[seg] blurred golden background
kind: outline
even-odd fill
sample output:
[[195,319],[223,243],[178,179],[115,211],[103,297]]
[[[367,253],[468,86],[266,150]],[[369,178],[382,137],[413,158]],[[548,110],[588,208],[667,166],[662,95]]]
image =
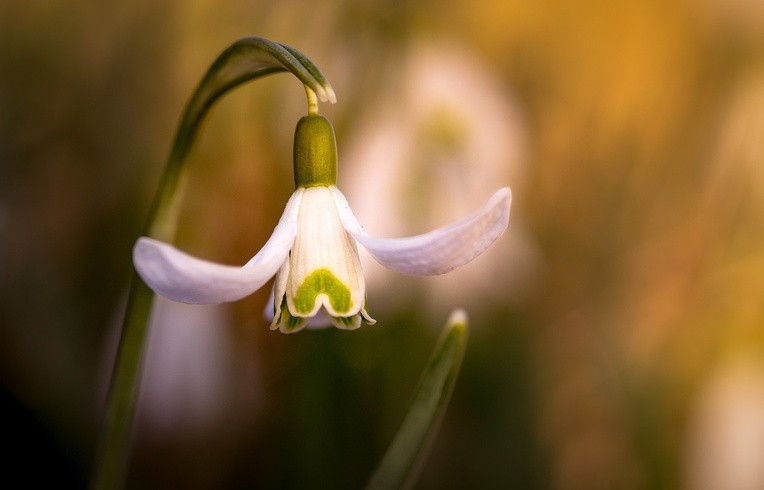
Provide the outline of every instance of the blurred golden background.
[[[293,45],[312,59],[334,85],[339,103],[320,107],[337,128],[341,187],[372,235],[405,235],[440,226],[473,210],[498,187],[511,185],[514,197],[509,230],[488,253],[453,274],[436,278],[401,277],[368,265],[368,308],[379,324],[351,333],[327,329],[288,336],[270,332],[262,316],[267,290],[229,306],[189,307],[162,302],[153,321],[128,488],[359,488],[379,460],[399,423],[440,327],[453,307],[462,306],[471,314],[471,335],[460,379],[417,488],[639,488],[764,489],[764,84],[764,3],[756,0],[528,1],[517,0],[392,2],[382,1],[177,1],[0,2],[0,378],[8,481],[83,487],[87,479],[131,264],[131,256],[185,102],[213,59],[234,40],[253,34]],[[291,153],[294,124],[305,112],[304,94],[296,79],[282,73],[238,89],[215,106],[191,157],[190,176],[177,244],[192,254],[231,264],[243,264],[266,241],[292,189]],[[22,461],[38,471],[21,472]]]

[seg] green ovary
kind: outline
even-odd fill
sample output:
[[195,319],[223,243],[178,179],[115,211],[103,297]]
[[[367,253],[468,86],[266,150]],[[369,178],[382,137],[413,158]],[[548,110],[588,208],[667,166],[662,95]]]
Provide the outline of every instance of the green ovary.
[[333,309],[338,313],[343,313],[348,311],[351,307],[351,296],[350,289],[343,283],[328,269],[322,268],[314,271],[308,275],[302,284],[298,289],[294,299],[295,308],[297,313],[304,314],[310,313],[313,309],[316,299],[319,294],[325,294],[328,298]]

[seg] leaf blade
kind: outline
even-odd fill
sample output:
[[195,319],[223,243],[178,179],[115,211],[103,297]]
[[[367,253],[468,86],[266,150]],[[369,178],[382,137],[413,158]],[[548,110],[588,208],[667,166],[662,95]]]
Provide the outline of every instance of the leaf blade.
[[428,448],[434,437],[438,425],[446,409],[458,375],[466,346],[468,330],[466,314],[461,310],[457,310],[452,313],[424,370],[410,407],[399,429],[381,461],[367,483],[366,490],[390,490],[411,487],[426,456]]

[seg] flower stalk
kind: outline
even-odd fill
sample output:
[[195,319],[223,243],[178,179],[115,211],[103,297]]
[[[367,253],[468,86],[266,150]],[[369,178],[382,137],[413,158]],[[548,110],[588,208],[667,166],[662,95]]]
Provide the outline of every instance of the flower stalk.
[[[313,94],[313,101],[309,98],[309,107],[317,108],[317,99],[332,102],[337,101],[333,89],[315,65],[297,50],[289,46],[257,37],[250,37],[239,40],[230,46],[216,59],[203,78],[186,106],[177,131],[168,160],[144,227],[143,235],[169,241],[173,240],[181,198],[181,193],[187,158],[205,117],[216,101],[226,93],[246,82],[275,73],[287,71],[296,76]],[[134,273],[132,277],[119,344],[107,397],[90,485],[97,489],[117,489],[122,488],[129,458],[130,443],[137,396],[140,384],[141,366],[154,292]]]
[[305,86],[308,108],[308,115],[318,115],[318,98],[315,92],[309,87]]

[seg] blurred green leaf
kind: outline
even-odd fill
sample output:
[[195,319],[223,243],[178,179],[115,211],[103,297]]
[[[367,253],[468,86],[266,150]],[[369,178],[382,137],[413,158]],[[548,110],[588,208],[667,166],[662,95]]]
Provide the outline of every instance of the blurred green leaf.
[[[336,97],[329,83],[312,62],[294,48],[261,38],[249,37],[235,42],[218,57],[207,72],[189,101],[180,122],[166,167],[144,229],[144,234],[167,241],[172,241],[177,220],[184,164],[204,118],[214,103],[226,93],[245,82],[278,72],[288,71],[295,75],[304,85],[314,91],[321,100],[335,102]],[[118,351],[107,400],[92,482],[97,489],[113,489],[122,487],[127,465],[132,427],[140,378],[141,362],[148,330],[148,323],[154,294],[134,272],[133,274]]]
[[367,490],[381,490],[406,488],[412,485],[447,406],[457,378],[466,345],[468,329],[466,314],[461,310],[457,310],[452,313],[426,366],[411,405],[393,441],[367,484]]

